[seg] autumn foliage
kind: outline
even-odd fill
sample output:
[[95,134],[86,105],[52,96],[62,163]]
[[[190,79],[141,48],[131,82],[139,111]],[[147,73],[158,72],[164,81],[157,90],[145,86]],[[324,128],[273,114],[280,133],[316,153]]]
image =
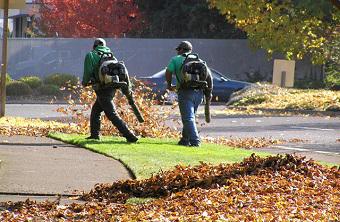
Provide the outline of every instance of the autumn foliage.
[[39,0],[40,5],[39,14],[40,12],[39,25],[48,36],[55,36],[57,32],[59,37],[122,37],[126,33],[132,30],[140,28],[141,15],[136,5],[133,0],[81,0],[83,1],[75,0]]
[[[178,166],[173,170],[157,174],[151,178],[139,181],[135,180],[122,181],[111,184],[99,184],[89,193],[82,196],[90,202],[61,205],[57,202],[50,202],[38,203],[28,200],[24,202],[6,203],[0,209],[0,220],[5,221],[25,221],[29,219],[33,221],[146,221],[339,221],[340,217],[339,209],[340,205],[340,172],[338,167],[327,168],[317,164],[313,161],[291,155],[262,158],[253,155],[239,163],[214,166],[202,163],[198,166]],[[158,198],[142,204],[119,204],[131,197],[149,197]]]
[[[140,136],[145,137],[160,138],[171,137],[169,138],[178,137],[179,133],[173,128],[166,125],[166,122],[172,111],[157,106],[150,88],[146,86],[140,81],[133,79],[133,94],[134,100],[141,113],[144,118],[145,122],[141,123],[138,121],[129,104],[126,97],[122,94],[120,90],[116,90],[116,94],[113,101],[115,105],[118,115],[127,123],[129,127]],[[73,125],[79,134],[88,134],[89,130],[89,114],[92,106],[96,99],[96,96],[91,87],[83,87],[79,84],[68,89],[72,91],[72,92],[68,98],[66,98],[69,106],[65,108],[61,107],[57,111],[73,116]],[[117,128],[107,119],[105,115],[102,115],[101,124],[101,135],[119,135]],[[173,109],[177,107],[174,106]]]

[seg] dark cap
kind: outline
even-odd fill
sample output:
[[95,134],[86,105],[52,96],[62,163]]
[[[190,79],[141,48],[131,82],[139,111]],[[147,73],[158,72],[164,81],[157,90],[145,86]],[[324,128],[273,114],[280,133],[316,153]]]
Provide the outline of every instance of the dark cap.
[[182,49],[186,51],[191,51],[192,49],[192,44],[188,41],[182,41],[176,48],[177,51],[180,51],[178,50]]
[[95,48],[100,45],[101,46],[106,46],[106,41],[104,39],[100,38],[96,38],[94,42],[93,48],[94,47]]

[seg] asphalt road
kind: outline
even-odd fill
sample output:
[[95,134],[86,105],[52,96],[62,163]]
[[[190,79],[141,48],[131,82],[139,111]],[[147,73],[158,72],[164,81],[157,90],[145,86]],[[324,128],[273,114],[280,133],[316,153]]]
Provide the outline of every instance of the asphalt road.
[[287,117],[277,116],[267,117],[255,116],[251,117],[247,116],[234,116],[232,117],[217,117],[213,118],[211,124],[207,124],[201,127],[201,135],[210,136],[222,136],[227,137],[231,136],[240,137],[261,137],[277,139],[282,139],[287,141],[295,139],[303,140],[306,142],[300,143],[288,143],[281,146],[291,147],[302,150],[307,149],[315,151],[335,153],[339,154],[340,159],[340,142],[336,142],[340,137],[340,118],[293,116]]
[[[288,116],[290,117],[274,116],[269,117],[261,116],[217,116],[213,116],[210,124],[205,124],[199,127],[201,136],[247,137],[262,137],[287,140],[294,139],[306,140],[302,143],[289,143],[278,146],[282,149],[301,151],[310,151],[327,154],[334,155],[340,159],[340,142],[336,140],[340,140],[340,118],[328,117],[304,116]],[[66,117],[63,114],[56,112],[56,109],[66,105],[46,104],[6,104],[6,116],[17,116],[29,118],[56,119]],[[211,109],[223,109],[223,106],[212,106]],[[202,112],[203,106],[198,110]],[[200,122],[204,121],[202,116]]]

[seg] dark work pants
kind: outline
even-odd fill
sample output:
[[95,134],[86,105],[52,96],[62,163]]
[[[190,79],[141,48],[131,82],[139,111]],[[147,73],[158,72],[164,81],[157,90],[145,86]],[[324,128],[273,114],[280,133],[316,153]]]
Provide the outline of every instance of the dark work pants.
[[101,114],[104,110],[104,112],[106,116],[119,131],[125,138],[130,139],[135,137],[135,136],[128,128],[126,124],[119,116],[116,112],[115,106],[112,101],[115,94],[115,89],[108,87],[108,88],[97,90],[95,91],[97,97],[95,102],[92,108],[91,113],[90,120],[91,136],[99,136],[99,133],[101,124],[100,120]]

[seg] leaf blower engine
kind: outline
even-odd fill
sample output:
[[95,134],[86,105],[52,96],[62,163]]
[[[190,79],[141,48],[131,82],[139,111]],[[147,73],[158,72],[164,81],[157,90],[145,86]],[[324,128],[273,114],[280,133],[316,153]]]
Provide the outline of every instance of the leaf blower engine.
[[113,86],[117,88],[127,87],[129,83],[129,78],[128,71],[123,61],[119,61],[111,54],[113,53],[109,53],[103,55],[100,60],[99,72],[99,80],[102,85],[109,85]]
[[126,96],[131,107],[139,122],[144,122],[144,119],[135,102],[132,93],[129,88],[130,83],[129,78],[128,71],[123,61],[119,61],[114,57],[112,53],[105,53],[101,56],[99,70],[98,72],[99,76],[99,81],[102,86],[110,86],[121,89],[122,93]]

